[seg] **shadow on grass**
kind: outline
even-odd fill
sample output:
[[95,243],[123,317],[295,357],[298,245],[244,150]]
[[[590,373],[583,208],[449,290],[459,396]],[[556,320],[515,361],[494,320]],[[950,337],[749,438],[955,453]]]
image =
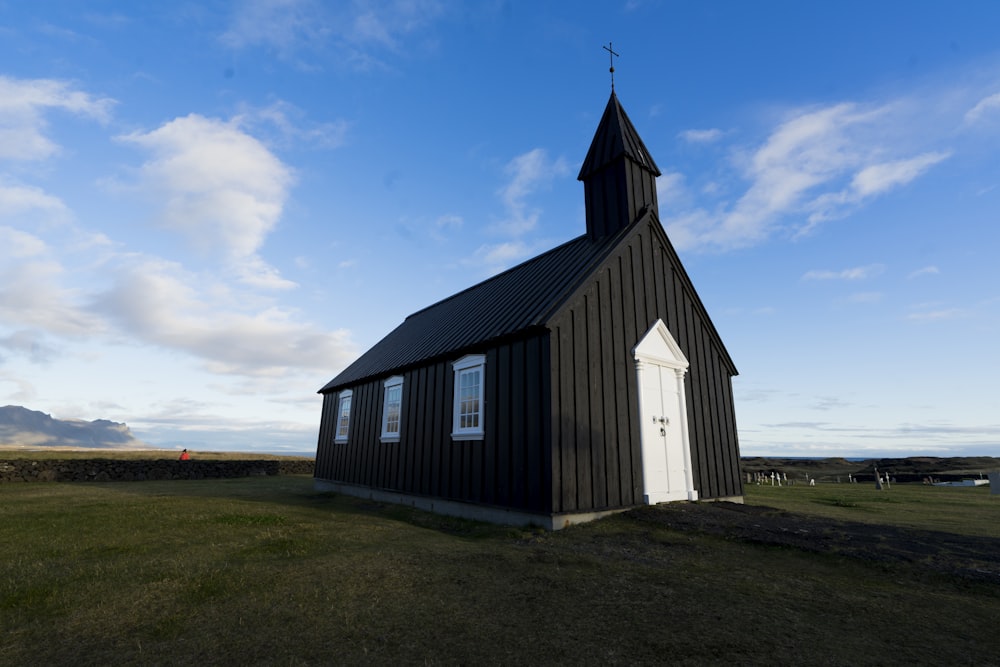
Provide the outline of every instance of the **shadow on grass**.
[[[283,475],[277,476],[227,479],[84,483],[78,485],[120,494],[150,497],[175,497],[235,500],[310,509],[316,509],[368,518],[373,521],[392,521],[452,536],[470,539],[482,539],[502,537],[521,537],[536,531],[440,515],[406,506],[379,502],[331,492],[315,491],[312,477],[303,475]],[[248,515],[232,515],[230,520],[245,523],[277,519]]]
[[[862,560],[931,563],[938,572],[1000,582],[1000,538],[982,535],[968,535],[896,525],[887,514],[884,522],[837,519],[749,504],[717,503],[676,503],[636,509],[583,527],[591,536],[633,530],[653,524],[676,531],[701,533],[739,542],[777,546],[815,553],[835,553]],[[223,512],[220,520],[242,525],[276,526],[285,520],[272,512],[276,506],[318,511],[329,514],[362,518],[370,526],[393,522],[465,540],[541,540],[545,530],[511,527],[440,515],[409,507],[315,490],[311,476],[284,476],[229,479],[94,483],[80,484],[91,489],[137,496],[198,498],[265,504],[271,511],[261,515],[236,510]],[[903,500],[882,495],[864,499],[835,495],[817,497],[802,496],[803,505],[831,506],[859,516],[872,514],[872,504],[905,507]]]

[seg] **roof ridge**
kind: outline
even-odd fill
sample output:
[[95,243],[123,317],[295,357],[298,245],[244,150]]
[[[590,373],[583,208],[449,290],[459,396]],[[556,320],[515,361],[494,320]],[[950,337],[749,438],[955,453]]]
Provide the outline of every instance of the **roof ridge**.
[[593,266],[594,258],[605,257],[617,236],[595,240],[583,234],[503,272],[469,287],[412,314],[319,390],[324,393],[352,384],[362,379],[399,371],[416,363],[436,358],[446,352],[462,352],[501,338],[543,326],[554,302],[562,302],[568,292],[576,289],[583,273]]
[[606,246],[603,252],[591,258],[590,262],[584,269],[579,272],[577,280],[572,285],[567,285],[557,302],[553,302],[550,307],[538,321],[543,324],[548,323],[561,308],[569,301],[579,288],[593,273],[593,269],[601,265],[619,244],[620,240],[638,225],[649,217],[652,207],[646,207],[638,218],[630,224],[620,229],[617,233],[603,239],[601,243]]

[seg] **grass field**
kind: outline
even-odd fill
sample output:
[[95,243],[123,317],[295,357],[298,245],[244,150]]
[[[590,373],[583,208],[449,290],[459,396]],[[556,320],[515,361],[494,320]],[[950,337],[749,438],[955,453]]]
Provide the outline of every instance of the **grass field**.
[[836,519],[902,526],[928,530],[935,530],[968,535],[1000,538],[1000,496],[991,496],[989,487],[965,488],[924,486],[920,484],[896,484],[889,489],[875,490],[872,484],[823,484],[813,487],[802,485],[777,487],[765,486],[747,486],[748,501],[785,510]]
[[[997,664],[996,631],[1000,624],[1000,582],[973,581],[929,571],[915,564],[872,562],[666,528],[623,515],[554,533],[483,525],[313,491],[311,478],[286,476],[227,480],[85,484],[0,484],[0,665],[23,665],[598,664]],[[788,488],[748,487],[748,501],[819,516],[997,536],[1000,501],[986,490],[895,486],[889,494],[846,484]]]
[[[180,450],[124,449],[79,449],[39,448],[35,449],[12,447],[0,447],[0,460],[88,460],[92,459],[137,460],[177,460]],[[191,451],[192,457],[198,460],[222,461],[229,460],[262,460],[299,459],[304,457],[238,452]]]

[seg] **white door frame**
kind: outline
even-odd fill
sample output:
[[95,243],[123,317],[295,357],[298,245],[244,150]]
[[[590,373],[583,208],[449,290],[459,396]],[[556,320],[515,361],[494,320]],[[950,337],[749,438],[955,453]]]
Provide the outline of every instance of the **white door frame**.
[[[632,352],[635,360],[639,405],[638,405],[643,476],[644,499],[647,504],[682,500],[697,501],[698,495],[693,482],[684,382],[689,363],[662,320],[658,319],[634,348]],[[669,472],[670,466],[678,465],[677,456],[682,456],[683,485],[676,478],[672,480]],[[655,391],[646,387],[652,384],[661,388]],[[657,377],[645,377],[651,373],[656,373]],[[663,371],[669,368],[673,373]],[[670,383],[664,388],[663,382]]]

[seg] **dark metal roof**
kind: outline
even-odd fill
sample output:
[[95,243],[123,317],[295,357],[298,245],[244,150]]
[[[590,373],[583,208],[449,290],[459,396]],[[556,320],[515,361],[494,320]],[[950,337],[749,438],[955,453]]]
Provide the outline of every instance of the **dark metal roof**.
[[[607,237],[586,234],[413,314],[321,389],[321,393],[334,391],[366,379],[387,376],[434,359],[452,357],[484,348],[488,343],[538,327],[544,327],[554,313],[639,220],[646,216],[655,215],[655,197],[634,220],[622,220]],[[617,162],[624,163],[626,158],[656,178],[660,172],[613,91],[578,177],[588,183],[587,178]]]
[[618,100],[613,90],[577,179],[583,181],[590,175],[599,171],[624,155],[634,162],[644,167],[658,177],[661,173]]
[[369,378],[387,375],[440,356],[455,354],[481,344],[545,324],[552,313],[610,250],[621,236],[617,234],[597,241],[591,240],[586,234],[413,314],[321,389],[322,394]]

